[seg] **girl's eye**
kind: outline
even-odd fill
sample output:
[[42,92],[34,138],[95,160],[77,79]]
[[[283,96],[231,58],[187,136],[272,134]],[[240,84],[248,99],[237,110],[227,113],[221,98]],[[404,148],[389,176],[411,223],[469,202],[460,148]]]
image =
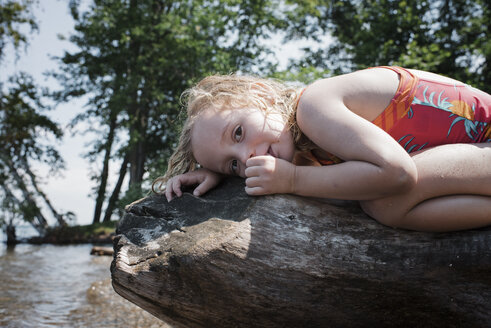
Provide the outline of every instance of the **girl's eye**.
[[242,128],[243,127],[239,126],[235,129],[233,136],[234,140],[237,142],[239,142],[242,136]]
[[231,163],[230,167],[231,171],[234,175],[237,175],[238,165],[238,164],[237,160],[232,160]]

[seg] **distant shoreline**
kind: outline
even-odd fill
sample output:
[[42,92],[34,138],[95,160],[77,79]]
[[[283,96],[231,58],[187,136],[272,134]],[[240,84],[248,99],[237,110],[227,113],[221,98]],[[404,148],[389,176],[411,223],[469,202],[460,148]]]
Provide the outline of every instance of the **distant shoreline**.
[[61,226],[49,227],[44,236],[22,237],[17,240],[17,244],[54,244],[58,245],[79,244],[112,244],[112,240],[115,234],[115,231],[118,221],[112,221],[108,222],[87,225]]

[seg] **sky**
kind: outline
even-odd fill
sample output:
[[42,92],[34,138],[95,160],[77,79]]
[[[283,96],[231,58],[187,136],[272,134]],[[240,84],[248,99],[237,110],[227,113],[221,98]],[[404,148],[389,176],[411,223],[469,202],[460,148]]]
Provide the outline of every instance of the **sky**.
[[[76,115],[84,110],[84,100],[80,99],[69,103],[61,104],[47,114],[65,130],[63,140],[56,146],[66,164],[66,170],[63,171],[61,176],[48,176],[49,168],[38,163],[33,168],[39,175],[42,189],[48,196],[55,208],[61,212],[71,211],[76,214],[76,224],[91,224],[95,203],[92,189],[95,184],[90,179],[90,163],[81,155],[89,149],[87,144],[94,136],[75,135],[66,128],[68,124]],[[15,52],[13,48],[6,48],[6,56],[0,67],[0,81],[16,72],[23,71],[30,73],[38,84],[54,90],[59,89],[58,83],[52,78],[48,78],[42,73],[57,69],[57,62],[50,57],[55,56],[62,56],[65,51],[73,51],[77,48],[66,40],[60,40],[57,35],[61,34],[67,37],[73,32],[74,22],[70,14],[66,0],[40,0],[34,12],[40,30],[32,34],[29,38],[27,49],[21,49]],[[280,38],[275,38],[267,43],[274,45],[281,67],[285,67],[289,57],[301,57],[301,48],[305,46],[306,42],[293,42],[286,45],[281,45]],[[110,170],[116,171],[119,167],[119,163],[110,163]],[[83,0],[82,9],[87,7],[91,0]],[[108,182],[114,182],[117,177],[113,175]],[[108,190],[112,190],[112,185],[109,185]]]

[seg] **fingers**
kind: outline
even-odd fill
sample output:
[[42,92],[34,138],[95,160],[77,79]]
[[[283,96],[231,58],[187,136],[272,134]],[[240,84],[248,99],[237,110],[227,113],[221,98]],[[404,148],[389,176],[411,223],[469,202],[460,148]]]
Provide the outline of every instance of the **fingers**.
[[174,195],[178,197],[181,197],[183,193],[182,191],[182,187],[187,186],[198,185],[193,193],[195,196],[199,196],[205,193],[212,188],[218,184],[221,180],[222,176],[218,174],[202,168],[201,169],[194,171],[175,176],[167,181],[165,192],[165,195],[168,201],[172,200]]
[[275,167],[276,159],[271,156],[257,156],[251,158],[247,160],[246,164],[247,168],[244,172],[246,177],[250,177],[257,176],[265,172],[271,172]]
[[246,167],[259,166],[264,165],[269,162],[274,162],[275,158],[271,156],[267,155],[263,155],[265,156],[256,156],[249,158],[246,162]]
[[255,176],[254,176],[246,179],[245,182],[246,186],[251,188],[253,187],[257,187],[261,185],[262,181],[259,177]]
[[198,185],[193,192],[193,195],[198,196],[202,195],[212,188],[216,185],[216,181],[210,178],[205,178],[203,182]]
[[168,181],[166,186],[165,195],[167,199],[167,201],[171,201],[173,198],[173,194],[174,194],[179,197],[182,195],[181,188],[181,183],[179,177],[176,177],[172,178]]
[[185,185],[189,185],[194,184],[199,182],[194,175],[188,174],[182,174],[184,175],[179,175],[170,179],[167,183],[166,188],[165,195],[168,201],[170,201],[173,199],[173,195],[177,195],[175,196],[180,197],[182,196],[182,186]]
[[255,176],[246,179],[245,182],[246,185],[245,190],[247,194],[255,196],[269,194],[271,193],[266,189],[264,184],[265,182],[259,177]]
[[271,192],[265,185],[265,183],[261,178],[257,177],[253,177],[251,178],[247,178],[245,181],[246,185],[245,189],[246,193],[253,196],[257,196],[262,195],[271,194]]
[[295,166],[290,162],[270,156],[258,156],[249,159],[246,163],[247,167],[245,171],[246,179],[246,192],[251,195],[259,195],[279,193],[290,193],[294,191]]
[[252,177],[257,176],[260,174],[261,166],[251,166],[253,167],[248,167],[244,172],[246,177],[248,178]]
[[245,190],[248,195],[255,196],[264,195],[268,193],[266,192],[265,192],[264,188],[258,186],[256,187],[250,187],[246,186],[245,189]]

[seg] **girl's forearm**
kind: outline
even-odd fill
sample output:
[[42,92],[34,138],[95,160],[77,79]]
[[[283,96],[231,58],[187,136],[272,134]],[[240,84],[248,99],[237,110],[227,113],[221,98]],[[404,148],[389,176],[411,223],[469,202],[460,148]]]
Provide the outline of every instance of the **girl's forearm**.
[[380,167],[371,163],[359,161],[348,161],[343,163],[334,165],[318,167],[308,166],[297,166],[295,174],[295,187],[294,194],[305,196],[327,198],[332,198],[350,200],[368,200],[380,198],[406,191],[414,186],[417,180],[417,176],[415,168]]

